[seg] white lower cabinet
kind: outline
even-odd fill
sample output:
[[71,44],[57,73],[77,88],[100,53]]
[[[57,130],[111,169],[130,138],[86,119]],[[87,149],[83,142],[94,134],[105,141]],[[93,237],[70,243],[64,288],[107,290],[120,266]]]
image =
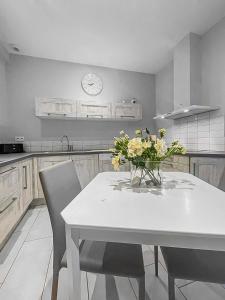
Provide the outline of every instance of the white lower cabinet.
[[13,164],[8,166],[0,168],[0,192],[1,190],[0,197],[0,248],[1,248],[12,230],[19,219],[22,213],[21,196],[21,189],[20,164]]
[[189,173],[189,157],[187,156],[183,156],[177,155],[173,157],[167,159],[161,163],[161,167],[162,171],[169,172],[182,172]]
[[[44,199],[44,196],[41,184],[39,177],[39,171],[48,167],[58,164],[58,163],[66,161],[70,159],[70,156],[68,155],[62,156],[50,156],[40,157],[36,159],[35,166],[35,174],[34,172],[35,178],[35,198],[42,199]],[[44,201],[43,203],[45,203]]]
[[71,158],[74,163],[77,173],[81,186],[82,190],[98,173],[98,154],[93,154],[95,155],[71,155]]
[[190,161],[190,173],[207,182],[214,186],[219,188],[225,191],[225,158],[221,158],[201,157],[192,157]]

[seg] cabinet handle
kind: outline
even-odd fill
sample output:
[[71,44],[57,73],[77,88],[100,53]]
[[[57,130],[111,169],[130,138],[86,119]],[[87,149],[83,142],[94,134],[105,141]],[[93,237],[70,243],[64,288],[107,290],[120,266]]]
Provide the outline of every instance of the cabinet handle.
[[2,208],[0,208],[0,214],[4,212],[10,205],[18,199],[18,198],[14,196],[6,206]]
[[91,115],[87,114],[87,118],[91,117],[98,118],[103,118],[103,115]]
[[24,181],[25,183],[23,187],[23,189],[27,189],[28,185],[27,184],[27,166],[23,166]]
[[128,115],[121,115],[120,118],[135,118],[135,116],[131,115],[130,116]]
[[0,172],[0,175],[4,174],[13,170],[17,168],[15,167],[11,167],[11,168],[2,172]]
[[47,113],[48,116],[52,115],[56,115],[56,116],[60,115],[61,116],[66,116],[68,114],[64,113]]
[[80,106],[87,107],[95,107],[106,108],[109,106],[105,105],[93,105],[89,104],[91,105],[87,104],[83,104]]

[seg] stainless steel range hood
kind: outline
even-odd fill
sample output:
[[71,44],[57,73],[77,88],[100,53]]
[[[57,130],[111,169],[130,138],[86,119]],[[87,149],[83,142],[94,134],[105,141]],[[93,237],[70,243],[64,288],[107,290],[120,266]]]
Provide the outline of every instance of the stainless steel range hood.
[[204,106],[198,105],[193,105],[180,109],[178,109],[174,111],[164,114],[160,115],[154,117],[154,119],[177,119],[186,117],[202,113],[217,110],[221,108],[219,107]]
[[174,94],[173,103],[174,110],[171,112],[166,112],[163,114],[158,115],[153,119],[177,119],[189,116],[211,111],[219,109],[219,107],[215,107],[207,106],[207,103],[205,103],[201,96],[201,37],[193,33],[190,33],[182,39],[174,49],[173,62],[173,78],[174,82],[173,91]]

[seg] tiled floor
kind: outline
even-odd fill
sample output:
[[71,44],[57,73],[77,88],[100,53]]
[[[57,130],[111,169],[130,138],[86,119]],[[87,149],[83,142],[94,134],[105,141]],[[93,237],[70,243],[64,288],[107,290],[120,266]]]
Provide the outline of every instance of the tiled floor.
[[[52,233],[48,213],[46,207],[42,206],[29,210],[18,226],[7,244],[0,253],[0,300],[50,300],[51,290],[52,264]],[[135,280],[131,279],[116,277],[108,277],[82,272],[82,300],[137,300],[137,284]],[[161,254],[160,257],[159,278],[154,277],[154,265],[153,248],[150,246],[143,246],[144,259],[146,272],[146,300],[168,300],[167,285],[167,274],[165,270],[165,266]],[[194,282],[190,282],[182,280],[176,280],[176,300],[220,300],[225,299],[225,289],[222,285]],[[60,273],[58,300],[68,300],[67,289],[67,273],[66,269],[62,269]]]

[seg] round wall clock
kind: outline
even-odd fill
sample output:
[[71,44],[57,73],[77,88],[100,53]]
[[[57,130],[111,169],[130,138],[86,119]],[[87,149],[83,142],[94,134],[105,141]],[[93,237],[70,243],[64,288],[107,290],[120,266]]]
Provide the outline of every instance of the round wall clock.
[[95,96],[96,95],[100,94],[103,88],[103,83],[100,77],[99,78],[96,74],[90,73],[84,76],[81,82],[82,87],[83,89],[87,94]]

